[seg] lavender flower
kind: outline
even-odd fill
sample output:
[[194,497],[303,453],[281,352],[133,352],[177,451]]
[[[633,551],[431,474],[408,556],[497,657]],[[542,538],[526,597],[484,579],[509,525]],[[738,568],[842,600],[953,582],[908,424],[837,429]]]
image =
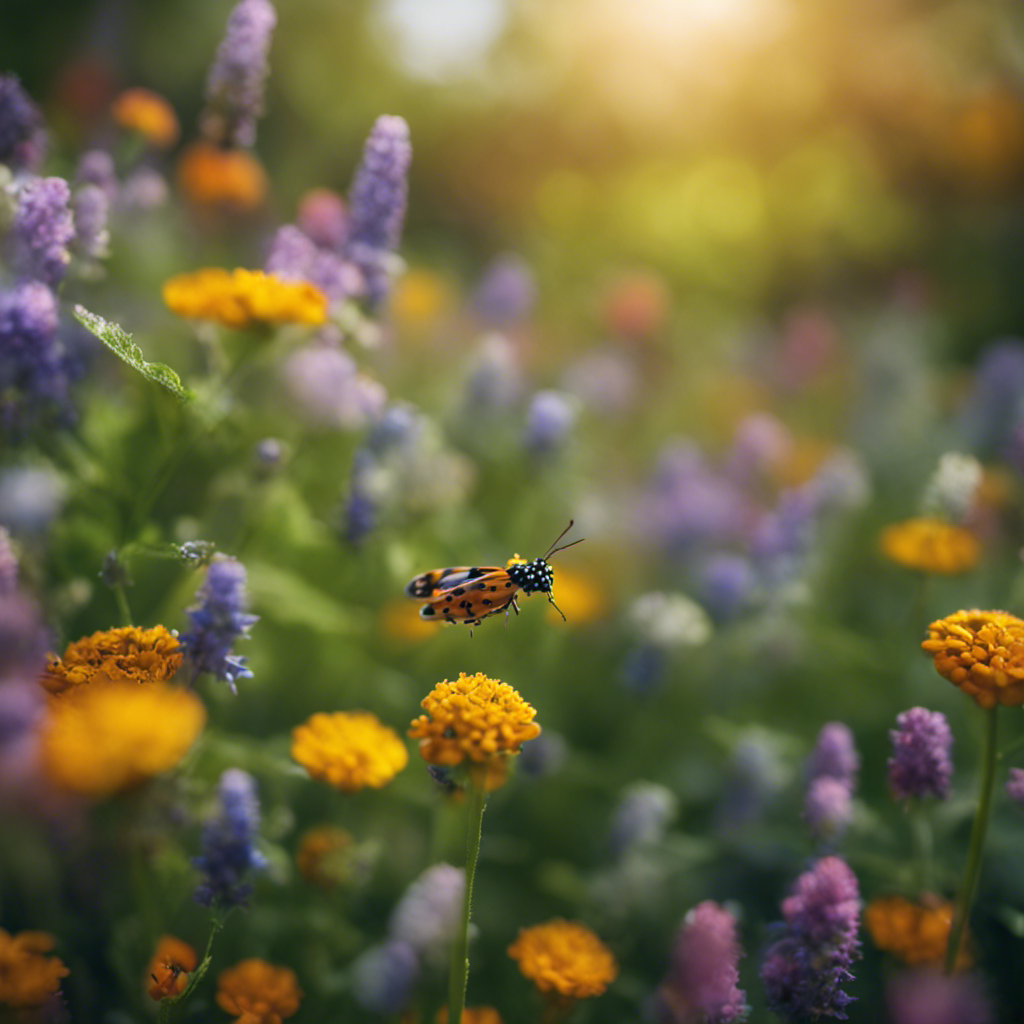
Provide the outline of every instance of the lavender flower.
[[642,643],[630,649],[623,662],[619,674],[622,685],[629,691],[638,695],[648,694],[657,690],[661,685],[668,660],[668,654],[665,647],[654,643]]
[[1017,804],[1024,806],[1024,769],[1018,768],[1011,768],[1009,771],[1009,776],[1005,787],[1007,795]]
[[560,733],[546,728],[540,735],[522,745],[520,754],[516,759],[518,770],[525,775],[535,778],[544,778],[556,774],[563,767],[568,755],[568,743]]
[[110,238],[107,226],[109,203],[105,192],[97,185],[85,184],[75,190],[72,200],[75,230],[73,248],[81,257],[90,263],[94,263],[109,256],[109,242]]
[[702,602],[718,622],[725,622],[735,619],[752,603],[757,587],[757,575],[751,562],[746,556],[724,552],[710,556],[702,566],[700,586]]
[[363,449],[355,453],[348,491],[341,513],[340,532],[345,541],[357,547],[377,525],[381,503],[380,488],[376,485],[382,470],[373,452]]
[[764,516],[756,527],[751,543],[751,552],[762,576],[770,586],[778,586],[793,579],[803,571],[814,543],[816,533],[818,506],[812,491],[806,487],[783,491],[775,508]]
[[768,473],[788,455],[793,445],[793,439],[788,429],[775,417],[766,413],[758,413],[746,417],[737,428],[730,458],[731,470],[742,481],[759,478]]
[[813,780],[808,787],[805,799],[804,816],[813,837],[819,841],[830,841],[839,837],[845,830],[851,819],[851,792],[847,782],[828,776],[822,776]]
[[769,948],[762,963],[761,974],[770,1008],[789,1021],[828,1016],[846,1019],[845,1007],[854,1000],[839,987],[853,978],[849,968],[858,955],[859,893],[856,877],[847,865],[838,857],[826,857],[818,861],[796,880],[790,896],[781,904],[788,932]]
[[752,729],[737,742],[733,750],[722,798],[717,815],[719,827],[727,831],[748,825],[759,817],[768,801],[784,784],[786,775],[777,746],[769,736],[756,729]]
[[465,388],[465,402],[473,414],[488,413],[508,408],[517,401],[523,389],[522,374],[519,358],[513,344],[503,334],[491,333],[483,338],[473,358]]
[[364,292],[365,284],[362,273],[356,265],[330,250],[321,248],[310,238],[294,225],[285,225],[278,229],[271,241],[265,263],[266,271],[284,279],[309,281],[317,286],[333,301],[341,301]]
[[39,279],[54,288],[63,278],[70,261],[68,246],[76,234],[70,206],[71,193],[67,182],[56,177],[30,179],[20,191],[19,205],[14,224],[14,234],[16,249],[15,259],[19,269],[25,277]]
[[358,266],[366,278],[369,300],[374,307],[383,300],[390,288],[389,256],[397,248],[401,235],[407,200],[407,177],[412,155],[408,125],[403,118],[396,116],[381,116],[375,123],[365,145],[361,162],[356,172],[351,191],[349,236],[346,248],[348,257]]
[[524,446],[535,455],[544,455],[552,453],[564,444],[575,423],[577,411],[568,396],[561,392],[553,390],[541,390],[536,393],[530,403],[527,413],[524,437]]
[[658,843],[664,836],[666,830],[676,816],[678,805],[675,795],[665,787],[655,783],[637,782],[626,789],[614,813],[608,839],[609,847],[613,856],[619,858],[634,847]]
[[319,247],[337,251],[341,249],[347,237],[348,231],[348,213],[343,198],[329,189],[319,188],[306,192],[300,201],[296,218],[299,229]]
[[656,1001],[656,1012],[662,1024],[727,1024],[745,1019],[749,1012],[744,993],[738,986],[737,961],[742,954],[737,941],[735,920],[731,914],[713,901],[704,901],[688,913],[674,943],[669,974],[659,990]]
[[234,692],[237,678],[251,677],[252,673],[245,665],[246,658],[231,654],[231,649],[236,639],[245,636],[259,617],[247,613],[246,572],[244,566],[234,558],[220,557],[210,563],[206,581],[196,595],[199,603],[188,610],[191,629],[181,636],[181,643],[193,666],[195,673],[208,672],[228,682]]
[[994,1024],[995,1015],[979,978],[974,975],[961,972],[948,976],[929,970],[902,973],[889,984],[887,995],[888,1008],[893,1024]]
[[1007,442],[1014,427],[1020,421],[1024,408],[1024,343],[1015,338],[1004,338],[990,344],[983,353],[978,366],[973,387],[963,412],[963,430],[972,448],[984,455],[998,453]]
[[259,825],[259,806],[255,780],[250,774],[240,769],[228,769],[221,775],[218,786],[220,812],[206,824],[203,830],[200,855],[192,861],[204,876],[195,892],[195,899],[203,905],[221,910],[227,910],[245,903],[252,890],[251,874],[266,868],[266,858],[254,847]]
[[528,318],[536,300],[537,288],[535,275],[527,262],[515,253],[506,253],[495,258],[486,269],[473,298],[473,307],[481,318],[497,326],[505,326]]
[[364,1009],[381,1015],[392,1016],[401,1012],[408,1002],[419,979],[421,971],[417,953],[409,943],[399,940],[392,940],[364,952],[352,965],[352,989],[355,1000]]
[[117,197],[117,209],[122,215],[149,211],[165,205],[169,196],[169,189],[166,179],[157,170],[147,167],[140,167],[130,173],[125,179]]
[[45,665],[46,652],[51,642],[41,620],[39,611],[35,604],[18,592],[0,593],[0,685],[16,680],[29,679],[35,684]]
[[16,590],[18,578],[18,562],[12,547],[10,535],[4,527],[0,525],[0,596],[12,594]]
[[203,133],[216,144],[251,147],[256,137],[256,122],[262,112],[264,85],[268,72],[268,53],[277,18],[276,12],[270,0],[241,0],[230,13],[225,33],[209,71],[206,87],[207,106],[203,114],[201,124]]
[[46,147],[46,135],[41,114],[36,106],[25,92],[16,76],[9,74],[0,75],[0,163],[5,164],[14,171],[33,171],[42,163]]
[[461,915],[466,882],[464,869],[440,862],[428,868],[412,883],[392,913],[389,928],[391,937],[410,945],[426,963],[439,966],[446,962],[452,944],[461,925]]
[[93,185],[102,189],[109,203],[113,203],[117,197],[118,185],[114,162],[111,154],[104,150],[95,149],[87,151],[80,157],[76,172],[75,185]]
[[282,441],[273,437],[268,437],[261,440],[256,446],[254,453],[257,471],[261,477],[269,476],[282,466],[288,450]]
[[341,349],[322,345],[305,347],[293,353],[284,365],[285,384],[307,420],[318,425],[351,430],[360,429],[382,412],[386,401],[386,391],[382,385],[357,369],[355,361]]
[[843,781],[852,790],[855,785],[860,763],[852,732],[843,722],[830,722],[825,724],[819,732],[815,746],[808,760],[807,771],[809,781],[826,776]]
[[953,737],[947,718],[940,712],[932,712],[922,707],[916,707],[897,715],[898,728],[889,732],[894,752],[888,763],[888,774],[890,789],[895,799],[904,800],[929,796],[945,799],[949,796],[952,771],[951,751]]

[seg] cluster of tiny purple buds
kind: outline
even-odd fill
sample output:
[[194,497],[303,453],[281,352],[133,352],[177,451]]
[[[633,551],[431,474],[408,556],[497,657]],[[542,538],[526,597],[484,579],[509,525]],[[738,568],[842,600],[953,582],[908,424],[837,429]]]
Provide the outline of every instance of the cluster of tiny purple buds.
[[73,248],[87,263],[93,264],[109,255],[109,233],[107,229],[109,205],[108,197],[101,187],[91,184],[84,184],[75,189],[72,199],[72,206],[75,229]]
[[828,722],[820,730],[814,747],[807,761],[807,773],[809,780],[824,776],[830,776],[846,783],[851,789],[855,788],[857,775],[860,765],[860,759],[856,749],[852,732],[843,722]]
[[117,196],[119,186],[113,157],[106,150],[94,149],[83,153],[79,159],[75,177],[75,186],[92,185],[99,187],[105,194],[109,203],[113,204]]
[[419,958],[414,948],[408,943],[401,940],[394,939],[370,948],[355,960],[351,967],[351,980],[353,997],[362,1008],[376,1014],[391,1016],[399,1014],[408,1004],[421,974]]
[[332,250],[322,247],[295,225],[284,225],[273,235],[264,265],[267,272],[288,280],[305,280],[317,286],[331,301],[341,301],[363,293],[365,285],[362,273],[356,265]]
[[391,278],[389,264],[400,240],[406,210],[408,186],[408,172],[412,155],[408,125],[402,117],[386,115],[377,119],[366,142],[361,161],[354,178],[349,201],[349,232],[346,244],[346,254],[361,270],[366,280],[368,298],[372,306],[379,305],[389,291]]
[[528,406],[524,431],[524,444],[527,450],[537,455],[545,455],[554,452],[565,444],[576,420],[576,410],[568,395],[550,388],[536,392]]
[[1001,453],[1011,439],[1014,428],[1021,423],[1024,410],[1024,343],[1015,339],[1006,338],[994,342],[985,349],[978,364],[972,389],[963,412],[962,429],[970,448],[983,456]]
[[23,278],[39,280],[54,288],[62,281],[70,262],[69,246],[75,235],[75,227],[70,205],[71,193],[68,184],[61,177],[30,178],[20,190],[18,207],[13,227],[16,268]]
[[495,258],[486,269],[473,297],[473,307],[481,318],[496,326],[503,327],[526,319],[530,314],[536,301],[537,287],[535,275],[527,262],[521,257],[513,253],[506,253]]
[[438,863],[426,869],[409,887],[393,911],[389,923],[389,937],[408,943],[425,963],[438,966],[447,961],[451,946],[459,930],[466,882],[465,870],[446,863]]
[[249,147],[255,143],[257,118],[262,114],[264,86],[268,71],[268,53],[277,18],[276,11],[270,0],[241,0],[231,11],[224,35],[209,71],[206,88],[207,106],[201,118],[202,132],[216,144]]
[[850,821],[852,812],[851,802],[859,768],[859,757],[855,747],[852,733],[844,723],[830,721],[821,729],[807,765],[807,790],[805,796],[804,816],[813,837],[820,842],[834,841],[842,835]]
[[891,794],[898,800],[920,799],[930,795],[944,800],[949,796],[952,772],[951,750],[954,737],[946,717],[940,712],[933,712],[921,707],[915,707],[897,715],[897,728],[889,732],[894,754],[888,761],[888,777]]
[[348,491],[343,503],[339,524],[340,532],[345,541],[357,547],[376,526],[380,515],[380,503],[376,490],[370,482],[377,466],[377,459],[373,452],[364,448],[355,453]]
[[887,1001],[892,1024],[994,1024],[995,1014],[982,984],[976,975],[963,972],[947,975],[928,969],[902,973],[894,978],[888,986]]
[[234,641],[246,635],[258,617],[247,612],[246,570],[235,558],[221,557],[210,562],[206,581],[197,593],[198,604],[189,609],[190,629],[179,638],[197,676],[203,672],[208,672],[229,683],[234,692],[237,678],[251,677],[252,673],[245,665],[245,658],[232,654]]
[[847,1019],[845,1009],[853,999],[840,987],[853,978],[850,967],[859,954],[858,932],[860,899],[856,877],[846,863],[837,857],[824,857],[796,880],[790,895],[782,904],[786,932],[766,952],[761,969],[761,975],[770,1008],[790,1022],[825,1016]]
[[655,783],[639,782],[628,787],[614,813],[609,833],[608,844],[613,857],[620,858],[636,846],[655,844],[662,840],[668,827],[676,816],[678,803],[674,794],[665,787]]
[[192,860],[203,876],[195,892],[195,899],[203,905],[220,910],[227,910],[245,903],[252,891],[252,874],[266,867],[266,859],[256,848],[255,843],[259,826],[259,806],[255,781],[250,774],[240,769],[229,769],[222,774],[218,785],[219,811],[203,828],[200,855]]
[[15,75],[5,74],[0,76],[0,162],[15,172],[33,171],[42,163],[46,147],[46,135],[42,117],[39,110],[26,93]]
[[674,943],[669,972],[655,999],[654,1009],[660,1024],[725,1024],[745,1020],[749,1012],[744,993],[738,986],[737,961],[742,954],[736,936],[736,923],[731,913],[712,901],[704,901],[688,913]]
[[708,557],[700,570],[700,600],[717,622],[727,622],[736,618],[753,603],[758,587],[758,577],[752,562],[744,555],[721,551]]

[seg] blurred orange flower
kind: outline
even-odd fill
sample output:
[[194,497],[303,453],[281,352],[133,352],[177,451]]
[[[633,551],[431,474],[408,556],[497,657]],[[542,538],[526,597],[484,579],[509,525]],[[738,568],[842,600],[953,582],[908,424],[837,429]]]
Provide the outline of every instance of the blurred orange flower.
[[58,991],[61,978],[69,974],[68,969],[59,958],[49,955],[55,944],[54,938],[48,933],[39,931],[26,931],[13,935],[0,928],[0,1005],[17,1008],[38,1007],[52,994]]
[[161,149],[168,148],[176,142],[179,134],[179,125],[177,117],[171,105],[159,94],[143,88],[131,88],[121,93],[113,102],[111,112],[114,121],[123,128],[137,133],[153,146]]
[[188,985],[188,974],[195,969],[198,963],[198,957],[193,947],[172,935],[163,935],[159,939],[154,953],[147,968],[147,993],[151,999],[158,1001],[180,995]]
[[261,206],[269,189],[265,172],[255,157],[243,150],[225,150],[206,142],[199,141],[188,146],[182,154],[177,165],[177,178],[179,186],[187,198],[197,206],[219,208],[234,212],[246,212]]
[[233,967],[221,971],[218,977],[217,1005],[224,1011],[239,1018],[239,1024],[282,1024],[282,1020],[296,1013],[303,995],[294,972],[288,968],[274,965],[257,958],[242,961]]
[[981,549],[977,538],[966,528],[937,519],[922,517],[916,517],[885,527],[880,537],[881,550],[885,556],[903,567],[920,571],[949,575],[970,571],[980,559]]
[[354,841],[352,835],[346,830],[331,826],[318,826],[306,830],[301,837],[296,854],[296,865],[301,876],[307,881],[324,889],[331,889],[342,883],[351,872],[344,855],[353,848]]
[[[864,923],[875,945],[880,949],[892,953],[903,962],[909,965],[941,962],[944,956],[949,937],[953,913],[953,904],[934,898],[918,904],[899,896],[890,896],[872,900],[864,910]],[[970,966],[971,957],[962,943],[956,965],[959,970]]]
[[[461,1024],[503,1024],[501,1016],[495,1008],[487,1006],[480,1006],[476,1007],[464,1007],[461,1018]],[[447,1024],[449,1019],[448,1006],[439,1009],[435,1019],[437,1024]]]
[[312,778],[321,780],[344,792],[353,792],[367,787],[379,788],[387,784],[408,762],[407,748],[395,731],[384,724],[371,712],[357,711],[353,712],[316,713],[303,724],[293,729],[291,753],[293,758],[306,769]]
[[581,924],[557,919],[541,925],[520,929],[517,939],[508,947],[508,954],[517,961],[522,974],[533,983],[541,992],[572,999],[591,997],[601,995],[618,974],[618,966],[610,951],[593,932]]

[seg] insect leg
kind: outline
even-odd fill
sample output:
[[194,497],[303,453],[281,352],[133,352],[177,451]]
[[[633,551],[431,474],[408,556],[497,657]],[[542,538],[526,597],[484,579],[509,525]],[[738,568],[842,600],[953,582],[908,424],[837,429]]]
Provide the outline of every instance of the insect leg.
[[550,594],[548,597],[549,602],[559,613],[563,619],[563,621],[567,621],[565,615],[557,605]]

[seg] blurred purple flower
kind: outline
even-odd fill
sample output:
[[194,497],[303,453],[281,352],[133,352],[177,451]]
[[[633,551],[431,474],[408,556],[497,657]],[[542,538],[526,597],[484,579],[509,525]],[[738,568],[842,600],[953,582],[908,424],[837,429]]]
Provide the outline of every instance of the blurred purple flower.
[[783,784],[785,775],[779,752],[765,735],[755,731],[739,740],[733,750],[717,815],[718,826],[727,832],[748,825],[760,816],[767,803]]
[[421,971],[417,953],[409,943],[399,940],[391,940],[381,945],[369,948],[355,960],[351,967],[353,997],[362,1008],[373,1013],[390,1016],[400,1013],[409,1001],[420,976]]
[[749,1012],[744,993],[738,986],[737,961],[742,954],[737,940],[735,918],[726,910],[711,900],[699,904],[688,913],[674,943],[669,974],[657,993],[655,1010],[660,1024],[729,1024],[746,1019]]
[[385,298],[390,288],[389,260],[400,240],[406,209],[408,185],[407,180],[412,154],[408,125],[402,117],[385,115],[377,119],[366,142],[361,161],[354,177],[349,204],[350,218],[346,254],[361,270],[366,280],[369,300],[374,307]]
[[236,679],[250,677],[252,673],[245,665],[246,658],[232,654],[231,650],[236,640],[246,636],[258,617],[247,612],[246,569],[237,559],[222,556],[214,559],[209,566],[205,582],[196,595],[198,603],[189,609],[190,629],[180,637],[182,646],[193,667],[195,675],[208,672],[227,682],[234,692]]
[[519,772],[534,778],[545,778],[555,774],[561,770],[568,756],[568,743],[561,734],[546,728],[540,735],[524,743],[516,762]]
[[750,560],[742,555],[724,552],[712,555],[704,562],[701,572],[700,589],[701,601],[717,622],[725,622],[735,619],[752,604],[758,585],[757,575]]
[[564,376],[565,387],[596,412],[608,415],[622,415],[634,406],[638,391],[638,380],[635,366],[625,354],[617,351],[599,351],[585,355],[570,365]]
[[627,654],[621,666],[619,674],[622,685],[629,691],[639,696],[651,693],[658,689],[662,683],[668,660],[667,650],[664,646],[652,643],[642,643],[632,648]]
[[852,816],[850,788],[846,782],[829,776],[821,776],[810,782],[805,797],[804,816],[813,837],[819,842],[830,842],[839,838],[848,826]]
[[119,189],[113,157],[106,150],[94,149],[82,153],[78,163],[75,178],[76,186],[91,185],[101,188],[110,205],[114,203]]
[[389,923],[390,936],[411,946],[426,963],[436,966],[446,963],[453,942],[461,924],[461,915],[466,882],[464,870],[443,862],[427,868],[409,887],[393,911]]
[[0,525],[0,596],[10,595],[16,590],[18,578],[18,562],[11,543],[10,535],[4,527]]
[[254,144],[256,136],[256,122],[262,112],[264,85],[268,72],[268,53],[277,18],[276,11],[270,0],[242,0],[232,9],[225,32],[209,71],[206,86],[206,106],[201,121],[202,132],[216,144],[248,147]]
[[818,509],[814,494],[805,487],[783,491],[775,508],[764,515],[757,524],[751,540],[751,555],[761,575],[770,587],[776,587],[799,576],[805,569],[816,535]]
[[527,449],[537,455],[549,454],[562,446],[566,441],[576,421],[576,411],[568,396],[561,392],[553,390],[541,390],[534,395],[527,410],[524,438],[524,444]]
[[305,418],[312,423],[342,429],[360,429],[380,414],[385,406],[386,394],[383,385],[358,370],[352,357],[340,349],[324,345],[312,345],[298,350],[289,357],[283,369],[286,384]]
[[619,859],[635,847],[656,844],[662,840],[666,830],[676,816],[678,805],[677,797],[664,786],[654,783],[640,781],[627,787],[613,815],[608,838],[608,846],[613,857]]
[[790,432],[777,418],[767,413],[757,413],[746,417],[737,427],[729,460],[730,469],[740,480],[753,482],[771,472],[788,454],[792,448],[793,442]]
[[88,262],[94,263],[108,256],[110,238],[107,226],[109,203],[105,193],[98,185],[86,184],[77,188],[73,194],[72,202],[75,230],[73,245],[74,251]]
[[852,791],[855,787],[860,761],[856,748],[852,731],[842,722],[828,722],[820,730],[814,747],[807,761],[807,775],[809,781],[825,776],[837,779],[845,783]]
[[341,196],[329,189],[320,188],[307,191],[300,200],[296,219],[299,229],[319,247],[339,251],[345,242],[348,231],[348,215],[345,203]]
[[67,182],[59,177],[29,179],[20,191],[18,208],[13,229],[16,249],[15,262],[24,278],[35,278],[55,288],[63,278],[70,261],[68,247],[75,235],[75,227],[70,205],[71,193]]
[[287,449],[284,443],[277,438],[267,437],[258,442],[254,452],[257,468],[260,474],[266,476],[278,469],[284,461]]
[[862,460],[853,452],[841,450],[829,456],[818,469],[814,476],[803,487],[818,514],[857,508],[866,502],[870,494],[870,481]]
[[423,430],[423,418],[412,404],[401,402],[395,402],[388,405],[371,425],[366,441],[367,447],[377,455],[382,455],[392,448],[413,443]]
[[0,78],[0,163],[7,165],[13,171],[34,171],[41,163],[45,155],[47,138],[41,113],[22,87],[17,77],[12,74],[2,74]]
[[932,970],[920,970],[900,974],[889,983],[887,994],[888,1008],[893,1024],[993,1024],[996,1018],[980,979],[975,975],[961,972],[948,976]]
[[0,593],[0,686],[12,680],[28,679],[38,686],[37,680],[45,665],[50,639],[41,619],[38,607],[20,592]]
[[319,247],[314,241],[294,225],[285,225],[277,230],[270,243],[264,266],[266,271],[284,279],[309,281],[317,286],[333,301],[341,301],[363,293],[365,286],[363,275],[357,266],[331,250]]
[[473,297],[472,304],[478,315],[484,320],[495,326],[504,327],[526,319],[531,313],[536,300],[537,290],[536,278],[529,264],[521,257],[513,253],[506,253],[496,257],[486,268]]
[[916,707],[897,715],[897,729],[889,731],[894,753],[887,763],[890,790],[896,800],[906,800],[930,796],[945,799],[949,797],[952,772],[951,750],[953,737],[947,718],[940,712],[932,712],[922,707]]
[[348,491],[343,504],[340,520],[340,532],[345,542],[357,547],[362,541],[377,525],[381,509],[380,496],[376,481],[381,470],[376,456],[368,449],[360,449],[355,453]]
[[169,197],[169,189],[165,177],[156,170],[148,167],[140,167],[133,171],[125,178],[117,197],[117,209],[119,213],[128,214],[150,211],[165,205]]
[[490,333],[482,339],[473,357],[465,387],[466,404],[472,413],[489,413],[509,408],[517,401],[523,390],[522,372],[518,355],[512,342],[502,334]]
[[1008,778],[1005,789],[1008,796],[1016,803],[1024,807],[1024,769],[1018,768],[1010,768]]
[[1024,414],[1024,342],[1016,338],[1004,338],[991,343],[983,352],[978,364],[973,384],[962,413],[962,428],[971,447],[984,457],[1000,453]]

